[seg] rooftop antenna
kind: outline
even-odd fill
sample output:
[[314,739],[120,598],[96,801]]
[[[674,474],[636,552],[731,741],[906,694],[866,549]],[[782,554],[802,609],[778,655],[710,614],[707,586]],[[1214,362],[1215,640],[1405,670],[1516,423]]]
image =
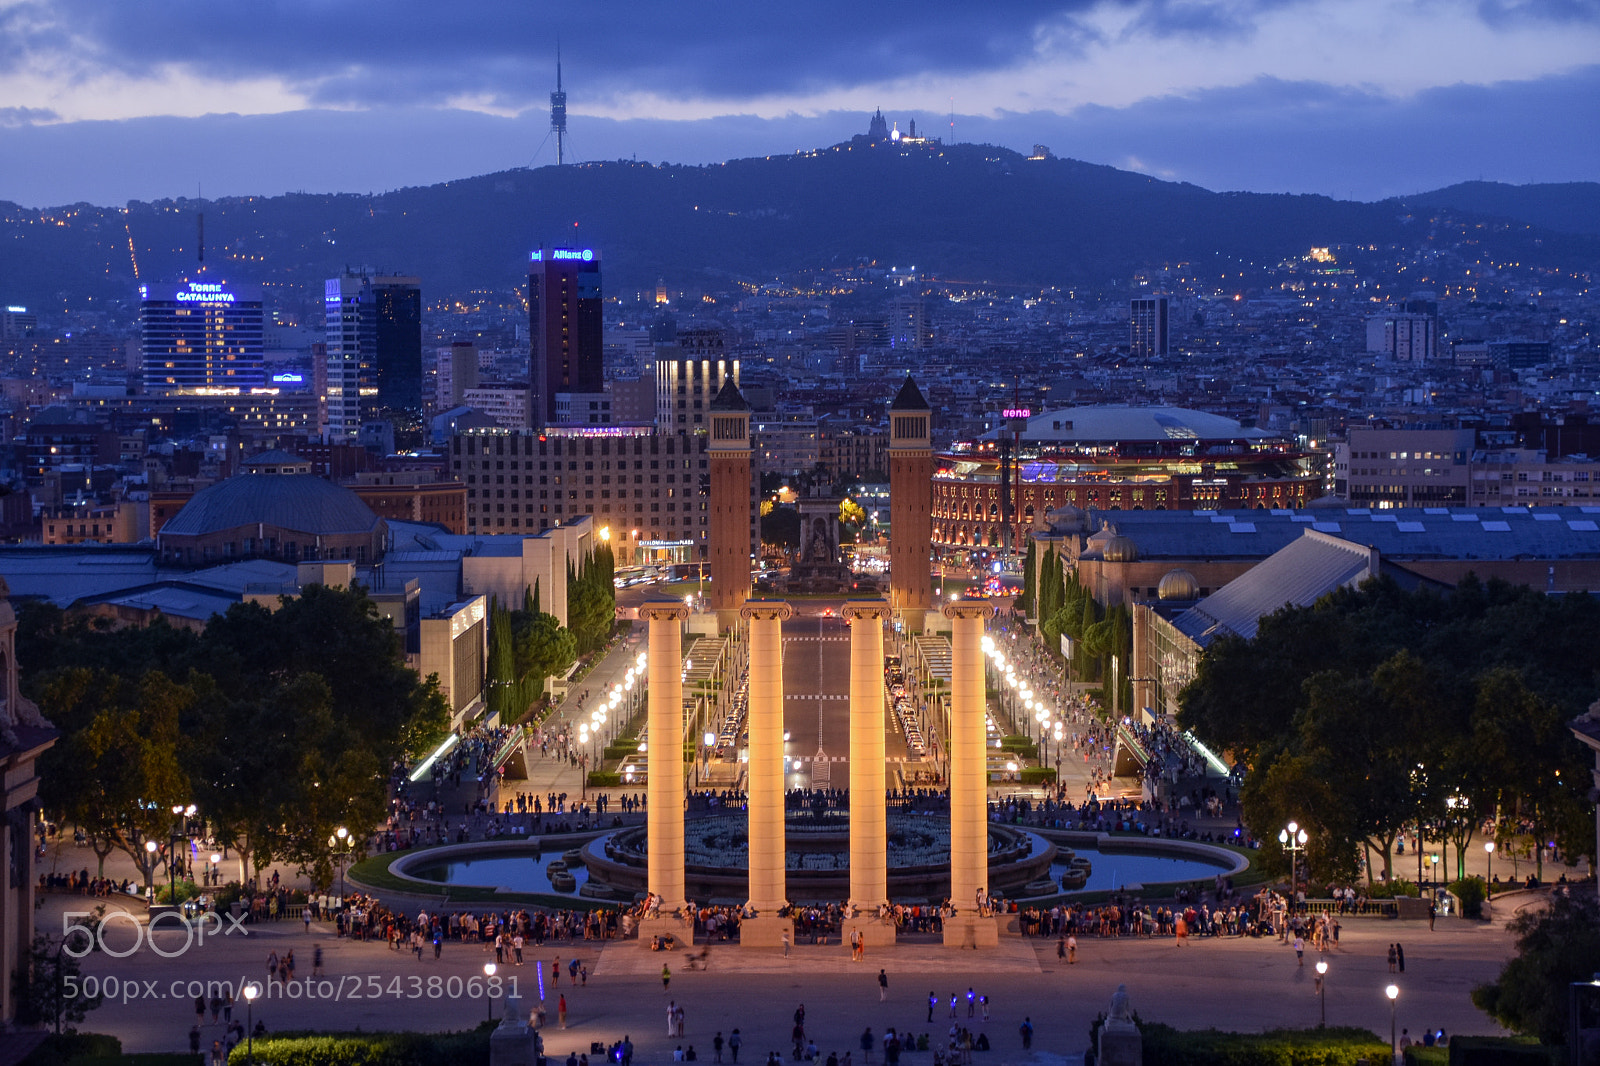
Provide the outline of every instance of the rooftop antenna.
[[949,119],[950,141],[951,146],[955,144],[954,133],[954,120],[953,105],[954,99],[952,95],[950,99],[950,114]]
[[197,246],[198,262],[202,271],[204,268],[204,223],[203,200],[203,188],[200,182],[197,182],[197,200],[202,205],[202,210],[197,213]]
[[559,38],[557,44],[557,88],[550,96],[551,110],[551,128],[556,138],[558,167],[564,163],[564,144],[567,128],[566,94],[562,87]]

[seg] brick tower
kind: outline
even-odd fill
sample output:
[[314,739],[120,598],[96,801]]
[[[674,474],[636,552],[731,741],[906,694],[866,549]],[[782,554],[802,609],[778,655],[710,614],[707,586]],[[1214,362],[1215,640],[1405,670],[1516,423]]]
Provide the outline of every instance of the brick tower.
[[892,609],[900,615],[907,633],[921,633],[926,612],[932,607],[932,586],[929,561],[932,538],[932,464],[931,409],[909,374],[889,408],[890,431],[889,458],[891,523],[890,534],[890,600]]
[[730,377],[710,404],[710,436],[708,444],[710,475],[709,567],[711,605],[717,614],[719,629],[728,629],[738,623],[739,612],[750,594],[752,452],[749,429],[749,406]]

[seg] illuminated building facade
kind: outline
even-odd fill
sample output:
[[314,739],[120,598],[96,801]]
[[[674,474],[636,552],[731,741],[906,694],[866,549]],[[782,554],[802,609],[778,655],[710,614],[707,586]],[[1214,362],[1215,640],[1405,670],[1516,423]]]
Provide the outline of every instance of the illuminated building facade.
[[1026,415],[1021,421],[1020,439],[1013,446],[1011,429],[994,430],[973,441],[958,442],[935,459],[933,477],[933,537],[935,545],[946,550],[1000,548],[1005,542],[1005,522],[1013,524],[1011,544],[1022,544],[1036,517],[1063,505],[1096,510],[1203,510],[1223,508],[1294,509],[1319,496],[1322,484],[1311,455],[1299,450],[1294,441],[1217,415],[1166,407],[1096,406]]
[[331,441],[348,441],[357,438],[363,422],[386,418],[402,411],[420,415],[422,383],[421,358],[421,302],[419,278],[396,275],[346,275],[325,281],[325,350],[322,355],[323,405],[325,409],[323,433]]
[[264,385],[263,311],[261,286],[232,284],[202,275],[202,280],[191,280],[172,285],[141,285],[139,291],[143,381],[147,390],[236,388],[246,390]]
[[540,428],[557,422],[556,393],[600,393],[604,391],[601,276],[599,254],[591,249],[545,248],[529,253],[529,313],[530,361],[528,417],[530,428]]

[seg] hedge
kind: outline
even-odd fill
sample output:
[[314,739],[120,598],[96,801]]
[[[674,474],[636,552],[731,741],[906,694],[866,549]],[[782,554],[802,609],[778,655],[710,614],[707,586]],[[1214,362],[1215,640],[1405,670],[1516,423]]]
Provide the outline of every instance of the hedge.
[[612,742],[605,747],[603,755],[604,759],[608,761],[620,759],[637,754],[639,743],[637,739],[626,739]]
[[1545,1047],[1528,1037],[1451,1037],[1450,1045],[1443,1048],[1407,1048],[1406,1063],[1416,1062],[1420,1066],[1448,1063],[1454,1066],[1563,1066],[1567,1061],[1565,1049]]
[[1256,1034],[1222,1032],[1214,1030],[1186,1032],[1153,1022],[1142,1025],[1144,1061],[1169,1066],[1354,1066],[1362,1058],[1372,1065],[1389,1060],[1390,1044],[1369,1031],[1360,1028],[1288,1029]]
[[[61,1035],[49,1034],[22,1062],[21,1066],[60,1066],[87,1058],[116,1058],[121,1056],[122,1050],[120,1040],[114,1036],[103,1034],[70,1032]],[[197,1055],[191,1061],[198,1061]]]
[[1482,918],[1483,904],[1487,896],[1487,884],[1482,877],[1472,876],[1453,882],[1448,889],[1461,901],[1462,917],[1472,919]]
[[[488,1061],[491,1025],[485,1022],[479,1029],[465,1032],[436,1034],[416,1033],[353,1033],[290,1035],[257,1039],[253,1043],[253,1061],[264,1066],[480,1066]],[[230,1066],[246,1066],[250,1061],[245,1043],[239,1043],[229,1057]]]
[[621,772],[609,771],[589,771],[588,776],[588,787],[595,788],[620,787],[623,783]]

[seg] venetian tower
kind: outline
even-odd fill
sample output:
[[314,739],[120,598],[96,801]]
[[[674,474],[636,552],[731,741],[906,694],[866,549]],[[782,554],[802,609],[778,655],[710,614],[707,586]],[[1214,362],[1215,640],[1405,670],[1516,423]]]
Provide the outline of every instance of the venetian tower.
[[889,408],[890,436],[888,452],[890,483],[890,607],[901,616],[906,633],[922,633],[926,612],[932,607],[932,586],[929,561],[932,539],[932,470],[931,409],[909,374]]
[[752,451],[749,426],[751,409],[730,377],[709,405],[710,431],[708,446],[710,483],[709,566],[711,607],[717,613],[719,630],[727,630],[738,623],[739,612],[750,595]]

